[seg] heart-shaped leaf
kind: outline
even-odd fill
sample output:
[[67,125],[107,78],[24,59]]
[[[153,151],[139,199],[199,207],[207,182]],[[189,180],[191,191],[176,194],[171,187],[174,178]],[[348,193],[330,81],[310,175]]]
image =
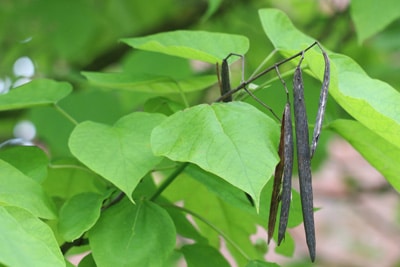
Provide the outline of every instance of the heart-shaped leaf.
[[205,170],[219,176],[235,186],[251,195],[255,201],[257,207],[259,206],[260,192],[271,176],[278,161],[277,149],[278,143],[278,126],[272,119],[251,105],[241,102],[232,103],[216,103],[212,105],[200,105],[175,113],[154,129],[151,137],[151,141],[154,152],[158,155],[162,155],[176,161],[189,162],[196,164]]
[[136,112],[122,118],[112,126],[88,121],[79,124],[73,131],[70,137],[69,144],[72,154],[88,167],[114,184],[125,193],[133,201],[131,194],[142,177],[161,161],[162,158],[155,156],[151,150],[150,143],[150,134],[154,127],[163,121],[166,116],[159,114],[152,114],[141,112]]
[[200,31],[196,31],[178,30],[180,31],[165,32],[143,37],[121,39],[123,42],[137,49],[157,52],[180,57],[199,60],[214,64],[221,61],[223,59],[230,53],[245,54],[249,47],[249,42],[247,38],[243,36],[237,35]]
[[52,80],[44,79],[37,79],[32,81],[17,88],[11,90],[7,93],[0,96],[0,111],[27,108],[34,106],[45,105],[55,103],[66,96],[72,91],[72,87],[70,84],[63,82],[57,82]]
[[145,201],[140,201],[135,205],[127,201],[123,201],[105,211],[96,224],[89,232],[89,240],[97,266],[101,267],[118,266],[164,266],[163,264],[175,247],[176,237],[176,232],[173,222],[166,211],[154,203]]

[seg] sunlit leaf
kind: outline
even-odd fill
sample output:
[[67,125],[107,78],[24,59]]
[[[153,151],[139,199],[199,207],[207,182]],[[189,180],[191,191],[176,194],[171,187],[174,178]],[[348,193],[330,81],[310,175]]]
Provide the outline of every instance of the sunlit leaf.
[[63,256],[54,237],[52,230],[42,221],[25,210],[15,207],[10,206],[6,207],[0,206],[0,230],[2,237],[0,240],[0,262],[7,266],[20,267],[32,266],[33,267],[64,267],[65,265]]
[[[359,65],[350,58],[346,56],[332,53],[328,53],[331,60],[331,82],[329,90],[330,95],[353,117],[359,121],[368,128],[400,149],[400,116],[400,93],[386,83],[370,78]],[[315,41],[297,30],[287,16],[281,11],[273,9],[261,9],[260,14],[263,27],[267,35],[276,48],[286,56],[292,55],[304,49]],[[323,57],[316,47],[315,49],[306,53],[305,60],[314,76],[321,80],[323,76]]]
[[35,80],[16,88],[9,91],[8,93],[0,95],[0,111],[6,110],[10,110],[27,108],[35,106],[46,105],[55,103],[69,94],[72,90],[72,86],[65,82],[57,82],[53,80],[43,79],[35,79]]
[[249,47],[249,42],[247,38],[243,36],[221,33],[216,33],[200,31],[196,31],[178,30],[180,31],[165,32],[143,37],[130,38],[122,39],[123,42],[137,49],[157,52],[180,57],[199,60],[214,64],[221,61],[224,58],[230,53],[245,54]]
[[104,212],[97,223],[89,232],[89,238],[94,258],[98,267],[121,266],[161,266],[175,247],[176,234],[173,222],[166,211],[151,202],[144,201],[140,201],[135,205],[128,201],[122,201]]
[[241,102],[223,103],[218,103],[211,105],[200,105],[175,113],[154,129],[151,138],[152,148],[157,155],[165,156],[176,161],[191,162],[199,166],[203,169],[219,176],[228,182],[251,195],[255,201],[256,207],[259,207],[260,195],[262,189],[269,179],[278,161],[277,150],[278,133],[277,124],[265,114],[248,104]]
[[150,134],[154,127],[164,120],[164,115],[158,114],[152,114],[141,112],[136,112],[122,118],[112,126],[88,121],[79,124],[74,130],[70,137],[69,144],[72,154],[76,156],[79,160],[91,169],[113,183],[125,193],[132,200],[131,195],[141,178],[157,164],[161,161],[162,158],[155,156],[151,150],[150,143]]

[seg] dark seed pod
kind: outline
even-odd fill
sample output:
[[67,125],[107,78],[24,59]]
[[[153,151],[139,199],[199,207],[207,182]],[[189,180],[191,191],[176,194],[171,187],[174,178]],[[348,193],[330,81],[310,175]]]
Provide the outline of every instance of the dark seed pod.
[[268,225],[268,245],[273,236],[275,227],[277,214],[280,198],[280,194],[282,179],[284,168],[285,163],[284,150],[285,134],[284,136],[285,118],[285,114],[286,108],[282,117],[281,132],[278,153],[280,160],[278,164],[275,169],[274,178],[273,188],[271,196]]
[[[228,57],[224,59],[223,59],[221,67],[221,89],[220,87],[221,92],[221,96],[223,96],[227,93],[231,91],[230,79],[229,66],[227,61]],[[221,101],[226,102],[231,102],[232,100],[232,95],[228,95]]]
[[278,247],[285,236],[287,226],[290,206],[291,198],[291,183],[293,164],[293,135],[290,104],[288,101],[285,106],[284,115],[282,120],[284,141],[283,150],[283,159],[284,157],[283,171],[281,201],[281,209],[279,226],[278,237]]
[[300,68],[301,60],[299,64],[296,68],[294,75],[294,90],[293,88],[294,99],[295,129],[297,141],[297,150],[298,168],[302,209],[306,239],[311,259],[313,262],[315,259],[315,249],[316,245],[315,238],[315,233],[313,209],[313,195],[312,188],[311,165],[308,126],[304,97],[304,89],[302,77],[302,73]]
[[313,135],[313,140],[312,138],[310,157],[312,158],[316,149],[320,134],[323,122],[326,107],[328,94],[328,90],[330,81],[330,62],[328,57],[325,51],[320,47],[322,51],[324,57],[325,65],[324,76],[320,95],[319,106],[316,119]]

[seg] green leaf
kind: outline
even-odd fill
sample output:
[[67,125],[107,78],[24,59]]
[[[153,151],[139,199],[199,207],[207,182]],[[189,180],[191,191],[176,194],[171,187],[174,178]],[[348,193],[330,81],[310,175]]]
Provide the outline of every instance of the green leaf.
[[27,176],[40,183],[47,177],[47,172],[48,160],[47,156],[43,150],[37,147],[33,146],[16,146],[0,150],[0,159],[1,159],[9,163],[18,169],[22,172]]
[[396,190],[400,192],[399,166],[398,162],[400,157],[400,150],[358,122],[349,120],[337,120],[329,124],[329,128],[335,131],[348,141],[354,148],[358,150],[365,159],[381,173]]
[[68,199],[77,194],[87,192],[93,192],[102,194],[106,192],[106,181],[96,174],[83,166],[74,159],[63,159],[52,163],[51,167],[49,170],[47,179],[43,183],[43,187],[49,196],[65,199]]
[[69,144],[72,154],[88,167],[114,184],[120,189],[133,201],[131,195],[141,178],[157,164],[161,161],[161,157],[154,156],[151,150],[150,143],[150,133],[154,127],[164,120],[165,116],[160,114],[150,114],[142,112],[136,112],[122,118],[112,126],[89,121],[81,123],[75,128],[70,137]]
[[364,41],[368,38],[382,30],[392,22],[400,17],[400,2],[396,0],[386,0],[378,2],[373,0],[351,0],[351,15],[355,25],[358,35],[358,39],[361,44]]
[[164,261],[167,259],[174,249],[176,236],[174,225],[171,219],[166,211],[151,202],[145,201],[138,201],[137,206],[127,201],[122,201],[104,212],[97,223],[89,232],[89,239],[95,261],[99,267],[120,266],[118,267],[141,266],[162,266]]
[[43,222],[25,210],[15,207],[6,207],[0,206],[0,230],[2,237],[0,240],[0,262],[8,266],[17,267],[24,267],[29,266],[36,267],[61,267],[65,266],[65,262],[51,229]]
[[192,92],[202,90],[210,86],[215,83],[217,79],[215,75],[207,75],[184,78],[179,80],[175,80],[169,77],[158,76],[158,75],[133,74],[125,72],[121,73],[108,73],[86,72],[81,73],[94,85],[100,86],[105,88],[116,89],[157,94],[167,94],[185,92]]
[[[185,215],[185,214],[178,210],[172,206],[165,205],[164,209],[166,210],[174,222],[176,229],[177,233],[182,236],[186,238],[192,239],[198,243],[206,243],[208,242],[206,238],[201,235],[196,228],[188,219]],[[171,205],[173,204],[168,204]]]
[[184,106],[181,104],[164,97],[156,97],[150,99],[144,103],[143,109],[145,112],[154,113],[161,113],[168,116],[180,110],[184,109]]
[[256,260],[252,260],[251,262],[250,260],[246,266],[247,267],[279,267],[279,265],[275,263],[267,262]]
[[217,249],[207,245],[199,244],[195,244],[189,245],[184,246],[180,249],[184,256],[188,267],[207,267],[212,266],[225,267],[229,267],[230,265]]
[[[207,223],[195,216],[191,216],[196,223],[201,234],[208,239],[209,244],[218,250],[220,247],[220,234],[213,229],[215,227],[225,234],[224,238],[227,237],[235,243],[240,249],[246,253],[247,257],[262,259],[263,257],[251,241],[250,236],[256,233],[256,225],[261,223],[260,217],[244,211],[223,201],[214,194],[210,192],[207,188],[200,183],[184,174],[181,174],[165,191],[163,195],[172,202],[183,201],[185,208],[190,210],[205,219]],[[230,252],[235,259],[239,266],[242,266],[247,260],[230,242],[226,241],[227,246]]]
[[[389,85],[381,81],[370,78],[357,63],[350,58],[339,54],[328,53],[331,60],[331,81],[329,91],[331,96],[353,117],[359,121],[368,128],[400,149],[400,105],[400,93]],[[286,56],[292,55],[300,51],[315,41],[313,39],[305,35],[296,29],[285,14],[278,10],[272,9],[261,9],[260,14],[262,24],[267,35],[276,48]],[[312,74],[322,81],[323,71],[323,59],[321,53],[314,49],[306,53],[305,60],[310,68]]]
[[68,95],[72,90],[72,86],[65,82],[57,82],[52,80],[44,79],[36,79],[17,88],[11,90],[6,94],[0,95],[0,111],[9,110],[28,108],[35,106],[52,104],[57,102],[61,99]]
[[2,185],[0,188],[0,204],[4,204],[24,208],[36,216],[47,219],[55,219],[56,217],[54,206],[49,197],[44,192],[41,186],[33,180],[8,163],[0,159],[0,184]]
[[191,165],[184,170],[192,178],[196,180],[206,186],[208,190],[226,202],[251,214],[255,214],[256,211],[247,198],[242,190],[238,189],[219,177],[205,171],[194,165]]
[[59,221],[58,228],[59,232],[65,240],[71,242],[80,237],[83,233],[87,231],[93,226],[100,216],[100,212],[102,204],[104,198],[102,195],[88,192],[76,195],[70,199],[66,202],[64,204],[60,210],[59,217]]
[[180,57],[199,60],[214,64],[221,61],[223,59],[230,53],[245,54],[249,47],[249,42],[247,38],[243,36],[229,34],[200,31],[192,31],[181,30],[176,31],[160,33],[144,37],[130,38],[122,39],[123,42],[137,49],[157,52]]
[[79,263],[78,267],[97,267],[95,262],[93,258],[93,255],[94,254],[90,253],[84,257]]
[[222,0],[208,0],[208,7],[206,12],[203,16],[202,19],[203,22],[209,19],[218,9],[222,3]]
[[199,166],[203,169],[219,176],[228,182],[251,195],[255,201],[257,209],[259,205],[260,195],[262,189],[269,179],[278,161],[277,151],[278,135],[278,128],[275,122],[266,115],[251,105],[241,102],[233,103],[218,103],[211,105],[200,105],[175,113],[154,129],[151,138],[152,148],[157,155],[162,155],[176,161],[191,162]]

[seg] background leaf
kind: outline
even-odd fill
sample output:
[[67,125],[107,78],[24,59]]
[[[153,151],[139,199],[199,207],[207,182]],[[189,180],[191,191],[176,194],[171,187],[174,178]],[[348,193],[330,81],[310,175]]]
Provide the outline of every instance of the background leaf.
[[78,194],[73,197],[66,202],[64,204],[60,210],[58,224],[58,228],[59,232],[66,241],[71,242],[80,237],[83,233],[87,231],[93,226],[100,216],[100,212],[102,204],[104,198],[101,194],[91,193],[87,192],[87,193]]
[[89,231],[89,239],[95,261],[98,267],[118,266],[122,267],[135,266],[161,266],[173,250],[175,245],[175,230],[173,222],[166,211],[151,202],[143,201],[138,201],[137,206],[127,201],[123,201],[106,210],[93,228]]
[[396,19],[400,18],[400,2],[395,0],[386,0],[378,2],[373,0],[351,0],[351,13],[357,32],[359,43],[364,42],[368,38],[382,30],[388,25]]
[[230,53],[245,54],[249,47],[249,42],[246,37],[232,34],[206,32],[202,31],[194,31],[181,30],[156,34],[143,37],[121,39],[123,42],[137,49],[162,53],[175,56],[191,59],[201,60],[213,64],[222,60]]
[[0,150],[0,159],[6,161],[37,182],[41,183],[47,176],[48,158],[44,151],[38,147],[32,146],[17,146]]
[[219,251],[214,248],[210,246],[199,244],[194,244],[192,245],[187,245],[183,246],[180,250],[182,251],[186,261],[188,267],[206,267],[211,266],[226,267],[230,266],[226,259],[221,255]]
[[[359,151],[363,157],[369,161],[389,182],[399,193],[400,191],[400,180],[398,174],[398,161],[400,157],[400,150],[396,147],[395,147],[384,139],[368,129],[358,122],[349,120],[337,120],[329,124],[329,128],[335,131],[348,141],[351,145]],[[375,144],[372,147],[371,144]]]
[[[278,161],[277,151],[278,128],[274,121],[251,105],[241,102],[235,102],[226,104],[217,103],[212,105],[200,105],[175,113],[154,129],[151,137],[151,141],[154,152],[158,155],[162,155],[176,161],[191,162],[199,166],[203,169],[219,176],[235,186],[250,194],[255,201],[255,206],[259,208],[260,194],[262,189],[269,179]],[[254,160],[255,155],[263,155],[258,160]]]
[[44,79],[36,79],[17,88],[11,90],[6,94],[0,95],[0,111],[27,108],[35,106],[52,104],[57,102],[61,99],[68,95],[72,90],[71,85],[65,82],[57,82],[52,80]]
[[106,73],[84,72],[82,74],[94,85],[95,85],[107,88],[141,92],[156,94],[165,94],[185,92],[191,92],[201,90],[210,86],[215,83],[217,79],[215,75],[205,75],[179,80],[174,80],[169,77],[165,77],[153,75],[133,75],[130,73]]
[[87,121],[80,124],[76,127],[70,137],[69,144],[72,154],[92,170],[101,175],[114,184],[119,188],[133,201],[131,195],[134,189],[142,177],[161,161],[161,157],[156,157],[152,152],[150,146],[150,134],[154,126],[158,125],[165,117],[160,114],[151,114],[140,112],[136,112],[122,118],[112,126]]
[[65,266],[65,262],[51,229],[43,222],[25,210],[15,207],[8,207],[0,206],[0,231],[2,234],[0,241],[0,262],[8,266],[17,267],[24,267],[29,266],[36,267],[61,267]]
[[54,205],[38,183],[26,176],[16,168],[4,161],[0,159],[0,184],[3,184],[0,188],[0,203],[3,203],[7,205],[16,206],[27,210],[36,216],[47,219],[55,219],[56,217]]

